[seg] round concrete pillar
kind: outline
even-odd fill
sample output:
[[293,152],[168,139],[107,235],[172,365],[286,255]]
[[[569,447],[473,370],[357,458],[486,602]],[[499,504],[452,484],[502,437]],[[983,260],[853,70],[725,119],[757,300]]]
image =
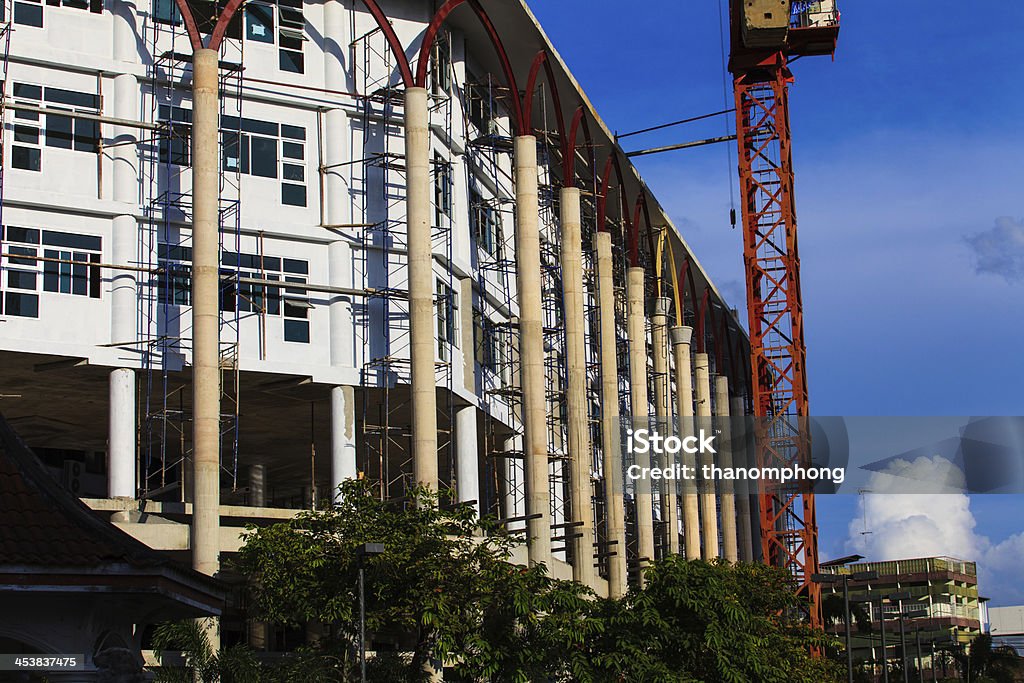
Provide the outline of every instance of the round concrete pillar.
[[[633,430],[650,428],[650,404],[648,394],[648,361],[645,307],[645,273],[643,268],[634,267],[627,270],[627,333],[629,341],[630,385]],[[648,476],[635,480],[638,549],[641,571],[641,586],[643,582],[642,568],[655,560],[652,483]],[[650,468],[652,464],[651,454],[636,454],[635,464],[643,468]]]
[[[700,509],[702,524],[702,556],[706,561],[720,557],[716,486],[712,479],[700,480]],[[697,431],[703,430],[707,433],[712,433],[712,403],[709,360],[708,353],[696,353],[694,357],[696,420]],[[702,453],[698,459],[698,465],[702,468],[714,465],[713,456],[709,453]]]
[[[676,374],[678,429],[683,436],[694,433],[694,405],[691,351],[690,346],[693,330],[690,326],[676,326],[671,331]],[[682,498],[681,502],[683,522],[684,551],[687,560],[694,560],[701,558],[701,539],[699,514],[699,498],[695,480],[684,480],[680,483],[682,490]],[[681,453],[681,464],[692,474],[697,466],[696,458],[693,454]]]
[[135,372],[130,369],[115,369],[110,373],[109,380],[108,483],[108,496],[112,498],[136,498],[136,391]]
[[455,418],[456,462],[456,489],[458,503],[471,503],[478,516],[480,512],[479,453],[478,438],[477,410],[474,405],[457,408]]

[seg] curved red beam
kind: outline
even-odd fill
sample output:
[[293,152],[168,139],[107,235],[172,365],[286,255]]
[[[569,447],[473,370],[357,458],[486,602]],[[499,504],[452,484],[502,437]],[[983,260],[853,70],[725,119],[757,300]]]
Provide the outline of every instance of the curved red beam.
[[410,64],[408,59],[393,27],[375,0],[362,0],[383,33],[396,59],[404,85],[408,87],[414,87],[414,82]]
[[231,20],[245,0],[230,0],[221,11],[210,38],[208,47],[218,51],[222,43],[229,24]]
[[566,187],[574,187],[576,178],[575,169],[575,155],[579,130],[583,129],[586,142],[591,153],[587,158],[593,172],[595,163],[591,136],[583,105],[580,105],[575,112],[570,126],[568,140],[566,147],[568,153],[563,158],[563,182]]
[[[424,36],[420,51],[415,78],[410,74],[408,86],[425,87],[429,62],[429,55],[441,26],[446,18],[457,8],[468,1],[495,48],[506,82],[513,96],[513,116],[519,136],[529,132],[525,129],[521,102],[518,93],[518,88],[508,55],[497,31],[487,14],[477,0],[446,0],[434,16]],[[376,0],[364,0],[368,5]]]
[[187,34],[193,51],[202,49],[202,38],[195,20],[191,9],[186,0],[175,0],[180,14],[185,25]]
[[635,203],[633,228],[634,230],[634,239],[638,244],[639,236],[639,229],[641,213],[641,208],[646,228],[646,235],[650,254],[655,254],[657,248],[655,243],[645,191],[642,188]]
[[551,89],[557,127],[559,135],[559,144],[563,160],[567,155],[567,146],[568,142],[559,92],[554,78],[554,74],[546,50],[541,50],[536,55],[531,65],[526,89],[523,113],[525,119],[524,123],[527,131],[533,132],[532,116],[533,108],[533,101],[541,68],[544,68],[547,81]]
[[696,322],[697,345],[696,349],[697,353],[705,353],[706,344],[705,335],[705,321],[707,313],[707,308],[710,292],[710,287],[705,287],[701,300]]

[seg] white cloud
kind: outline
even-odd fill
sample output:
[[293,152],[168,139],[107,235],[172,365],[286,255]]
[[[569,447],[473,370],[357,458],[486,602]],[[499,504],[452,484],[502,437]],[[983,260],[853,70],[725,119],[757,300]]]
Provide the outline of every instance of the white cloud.
[[[1020,580],[1020,567],[1024,565],[1024,533],[1019,533],[997,543],[979,533],[969,497],[963,494],[884,493],[888,490],[907,491],[906,479],[902,477],[894,487],[895,477],[877,472],[871,479],[870,492],[862,496],[859,503],[857,518],[849,524],[847,550],[864,555],[867,561],[880,561],[937,556],[950,556],[978,563],[979,587],[982,596],[992,598],[995,605],[1024,604],[1024,585]],[[920,462],[927,459],[921,458],[913,463],[904,462],[896,468],[905,473],[909,471],[920,473],[935,464]],[[949,480],[955,485],[956,477],[954,472]]]

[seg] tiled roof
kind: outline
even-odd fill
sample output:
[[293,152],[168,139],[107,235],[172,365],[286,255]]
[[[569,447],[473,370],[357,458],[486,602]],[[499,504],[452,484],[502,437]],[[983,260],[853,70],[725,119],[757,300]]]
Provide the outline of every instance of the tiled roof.
[[167,565],[170,561],[93,513],[76,497],[61,487],[0,415],[0,565],[26,565],[52,567],[92,567],[114,563],[125,563],[139,568]]

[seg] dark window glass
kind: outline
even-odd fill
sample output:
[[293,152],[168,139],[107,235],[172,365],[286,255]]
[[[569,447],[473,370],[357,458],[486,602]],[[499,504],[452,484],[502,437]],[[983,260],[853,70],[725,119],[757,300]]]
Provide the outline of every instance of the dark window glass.
[[235,283],[231,276],[231,271],[221,271],[222,283],[220,290],[221,297],[220,306],[220,311],[234,313],[235,311],[238,298]]
[[276,178],[278,161],[277,156],[277,140],[258,136],[251,136],[251,171],[252,175],[271,178]]
[[282,165],[282,179],[285,180],[299,182],[304,182],[304,167],[301,165],[286,163]]
[[[301,160],[304,158],[304,146],[300,143],[283,141],[282,146],[282,154],[283,158]],[[282,126],[282,135],[284,135],[284,130],[285,126]]]
[[13,146],[12,151],[12,166],[15,168],[33,171],[41,171],[41,150],[37,148],[30,148],[17,146]]
[[296,29],[301,32],[305,26],[304,18],[301,6],[297,7],[290,7],[283,3],[279,8],[281,25]]
[[293,206],[306,206],[306,190],[305,186],[286,184],[282,184],[281,188],[282,192],[282,204]]
[[[279,52],[279,68],[283,71],[295,73],[304,73],[304,54],[300,51],[295,51],[288,49],[281,49]],[[282,44],[285,42],[282,38]]]
[[84,119],[76,119],[74,123],[74,149],[78,151],[91,152],[96,152],[98,148],[99,128],[98,122]]
[[225,132],[222,137],[223,141],[223,166],[226,171],[233,172],[237,172],[245,174],[249,173],[249,136],[233,132]]
[[304,127],[285,124],[281,124],[281,136],[287,138],[299,140],[306,140],[306,131]]
[[153,0],[153,17],[155,21],[163,23],[179,24],[181,19],[175,0]]
[[39,244],[40,238],[40,233],[38,229],[32,229],[12,226],[8,226],[7,231],[7,241],[18,242],[33,244]]
[[38,262],[33,258],[16,258],[16,255],[21,255],[35,257],[37,252],[35,248],[21,247],[12,245],[6,250],[10,253],[9,264],[14,265],[34,266]]
[[44,230],[42,233],[42,244],[50,246],[66,247],[100,252],[102,241],[101,237],[69,233],[64,233]]
[[[70,7],[80,9],[86,9],[89,5],[88,0],[63,0],[62,4],[66,7]],[[60,4],[55,1],[47,0],[47,4]]]
[[283,261],[283,271],[289,273],[306,275],[308,272],[308,261],[303,260],[284,258]]
[[70,106],[99,109],[99,100],[98,95],[50,87],[45,87],[45,101],[52,103],[65,104]]
[[46,145],[52,147],[67,149],[72,149],[72,133],[73,123],[71,117],[53,114],[46,115]]
[[36,287],[36,272],[31,272],[17,271],[11,270],[8,274],[8,287],[16,289],[23,289],[35,291]]
[[[101,275],[101,268],[94,266],[90,268],[90,289],[89,294],[90,298],[100,299]],[[89,260],[93,263],[100,263],[100,254],[91,254]]]
[[39,144],[39,129],[33,126],[19,125],[14,125],[14,142],[18,142],[32,144]]
[[274,23],[273,8],[267,5],[255,4],[249,4],[245,9],[246,38],[258,42],[274,44]]
[[89,6],[90,12],[95,13],[102,13],[103,9],[103,0],[89,0]]
[[246,132],[268,136],[278,136],[279,132],[279,127],[277,123],[251,119],[243,118],[240,124],[241,130]]
[[284,340],[290,342],[305,343],[309,343],[309,325],[308,321],[302,320],[292,320],[286,319],[284,322]]
[[43,28],[43,9],[41,5],[35,3],[25,2],[14,2],[14,20],[16,24]]
[[7,292],[5,299],[5,311],[7,315],[38,318],[38,295],[32,294],[24,294],[16,292]]
[[20,98],[36,100],[41,100],[42,96],[42,86],[19,83],[14,84],[13,92],[15,97]]
[[72,294],[84,296],[88,296],[88,275],[89,267],[82,263],[88,261],[90,255],[80,252],[73,252],[73,259],[76,263],[72,267]]
[[[47,261],[43,263],[43,290],[49,292],[59,292],[59,264],[51,261]],[[53,250],[45,250],[43,255],[47,258],[56,259],[60,259],[60,252]]]
[[171,124],[168,133],[159,139],[159,155],[161,163],[185,166],[190,164],[190,147],[191,127],[183,124]]

